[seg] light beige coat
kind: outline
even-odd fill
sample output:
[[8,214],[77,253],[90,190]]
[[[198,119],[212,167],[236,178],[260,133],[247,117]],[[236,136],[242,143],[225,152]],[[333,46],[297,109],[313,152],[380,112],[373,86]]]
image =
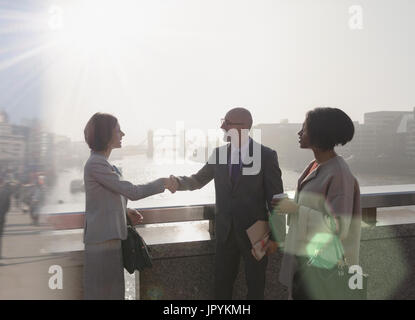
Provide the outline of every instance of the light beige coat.
[[314,162],[310,163],[299,179],[295,200],[300,206],[298,213],[288,216],[288,223],[289,229],[285,244],[285,252],[280,273],[280,282],[285,285],[291,290],[293,277],[297,267],[295,256],[305,256],[313,253],[316,243],[323,241],[324,236],[331,233],[327,213],[331,213],[338,222],[339,235],[343,245],[347,262],[351,265],[359,264],[359,252],[361,229],[360,191],[358,182],[353,175],[344,159],[339,155],[319,165],[308,177],[307,175]]

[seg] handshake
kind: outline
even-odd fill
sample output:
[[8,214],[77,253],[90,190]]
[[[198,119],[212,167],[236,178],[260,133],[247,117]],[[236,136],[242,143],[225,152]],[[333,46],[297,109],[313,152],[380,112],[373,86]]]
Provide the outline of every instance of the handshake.
[[175,193],[177,190],[179,186],[179,185],[178,181],[176,177],[172,175],[171,174],[169,178],[164,178],[164,185],[165,189],[168,189],[171,193]]

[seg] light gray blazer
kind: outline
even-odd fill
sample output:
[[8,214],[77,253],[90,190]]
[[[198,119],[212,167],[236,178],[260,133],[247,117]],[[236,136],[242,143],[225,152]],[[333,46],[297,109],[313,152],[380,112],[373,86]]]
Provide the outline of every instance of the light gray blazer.
[[319,242],[324,242],[322,235],[331,233],[327,213],[329,213],[339,221],[339,233],[345,252],[346,261],[351,265],[359,264],[359,251],[361,231],[360,187],[357,181],[353,175],[344,159],[339,155],[318,166],[314,172],[306,176],[314,161],[307,167],[299,179],[295,200],[300,207],[298,213],[288,216],[289,231],[286,238],[285,247],[285,252],[280,273],[280,281],[291,289],[292,280],[296,267],[295,255],[304,256],[308,254],[313,254],[312,249]]
[[123,181],[116,168],[111,165],[103,155],[92,151],[91,154],[84,167],[84,178],[86,198],[86,211],[84,229],[84,243],[96,243],[114,239],[119,239],[123,240],[127,238],[126,217],[126,211],[127,199],[133,200],[137,200],[165,191],[163,179],[158,179],[145,185],[134,185],[127,181]]

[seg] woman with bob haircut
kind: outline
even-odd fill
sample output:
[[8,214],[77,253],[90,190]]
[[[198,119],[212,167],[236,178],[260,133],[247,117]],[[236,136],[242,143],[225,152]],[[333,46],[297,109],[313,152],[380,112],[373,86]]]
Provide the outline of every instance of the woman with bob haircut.
[[[280,274],[280,282],[288,287],[289,299],[292,299],[294,273],[308,262],[308,258],[314,254],[312,248],[320,248],[324,242],[328,242],[324,235],[335,233],[340,240],[344,250],[344,256],[348,265],[358,265],[359,259],[360,232],[361,226],[360,190],[358,182],[351,172],[345,160],[335,152],[334,147],[338,145],[343,145],[352,140],[354,133],[354,126],[352,121],[346,113],[336,108],[317,108],[308,112],[302,128],[298,133],[300,148],[312,150],[315,158],[306,168],[298,180],[298,184],[294,200],[287,199],[273,200],[274,212],[288,215],[289,231],[286,238],[284,253]],[[318,297],[308,296],[307,299],[314,299]]]
[[156,194],[164,192],[166,188],[171,188],[172,181],[167,178],[161,178],[143,185],[135,185],[127,181],[123,181],[119,170],[108,162],[112,149],[121,148],[121,142],[124,135],[120,128],[117,118],[109,114],[103,113],[95,113],[88,122],[84,131],[85,140],[91,150],[91,154],[84,167],[84,178],[86,198],[86,211],[84,229],[85,257],[84,266],[84,299],[124,299],[124,271],[121,241],[127,238],[127,215],[133,225],[139,223],[143,218],[137,210],[127,208],[127,200],[138,200]]

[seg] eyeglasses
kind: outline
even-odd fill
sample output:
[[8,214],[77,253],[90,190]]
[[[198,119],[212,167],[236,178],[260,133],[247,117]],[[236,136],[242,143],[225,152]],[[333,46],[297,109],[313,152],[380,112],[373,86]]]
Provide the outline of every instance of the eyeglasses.
[[222,118],[221,121],[221,127],[224,124],[229,126],[230,125],[244,125],[244,123],[231,122],[226,119]]

